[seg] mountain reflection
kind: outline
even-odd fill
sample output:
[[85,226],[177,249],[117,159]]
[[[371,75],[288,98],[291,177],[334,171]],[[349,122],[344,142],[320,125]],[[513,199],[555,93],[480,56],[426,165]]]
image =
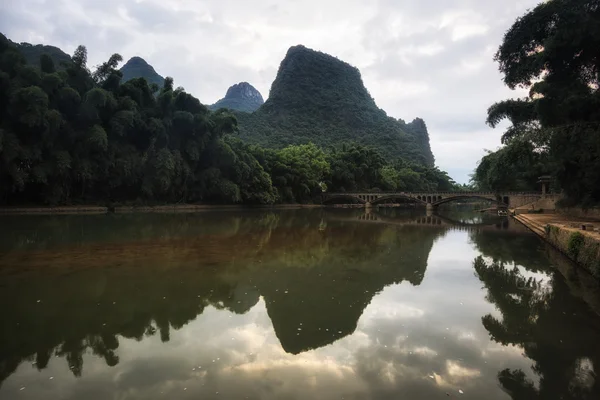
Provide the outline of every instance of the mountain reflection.
[[[596,348],[588,343],[600,332],[595,313],[581,312],[594,297],[594,286],[572,271],[577,279],[566,280],[554,270],[549,271],[545,247],[522,227],[504,218],[492,218],[457,212],[433,215],[386,209],[371,212],[321,209],[290,211],[214,212],[203,214],[157,214],[20,218],[18,224],[5,217],[6,226],[20,226],[9,231],[0,230],[0,300],[3,328],[0,332],[0,384],[24,362],[34,363],[37,370],[45,369],[52,358],[63,358],[75,377],[84,374],[84,354],[94,354],[110,367],[120,363],[119,342],[123,338],[141,341],[157,335],[163,343],[170,341],[172,330],[179,330],[211,308],[244,315],[259,303],[264,306],[282,350],[292,355],[327,346],[354,333],[361,315],[377,294],[393,284],[421,285],[426,274],[429,255],[435,242],[452,230],[466,230],[473,245],[490,260],[477,259],[474,270],[488,292],[488,301],[496,305],[504,318],[484,317],[482,322],[495,342],[522,346],[541,378],[539,388],[532,384],[521,370],[504,370],[499,373],[500,385],[515,398],[544,398],[548,390],[564,393],[565,398],[576,390],[597,394],[597,384],[578,378],[589,363],[600,366]],[[371,370],[388,358],[388,362],[415,362],[410,354],[392,354],[381,348],[381,354],[357,353],[358,371],[377,382]],[[505,268],[509,264],[552,276],[551,282],[528,281],[520,272]],[[431,336],[432,343],[446,341],[445,335],[421,325],[417,338]],[[559,257],[553,263],[566,270],[572,267]],[[453,353],[449,343],[439,353]],[[474,351],[461,346],[460,353],[464,355]],[[384,389],[385,382],[375,385]]]
[[34,360],[38,369],[44,369],[52,356],[64,357],[73,373],[79,377],[83,370],[83,353],[89,350],[112,366],[118,363],[119,336],[139,340],[158,333],[162,341],[169,341],[171,329],[179,329],[202,314],[207,306],[244,314],[263,297],[276,334],[286,352],[295,354],[326,345],[354,332],[358,319],[375,294],[388,285],[405,281],[418,286],[425,274],[427,258],[434,241],[444,231],[412,226],[367,225],[356,223],[354,212],[346,213],[350,220],[331,220],[320,210],[312,212],[252,213],[236,217],[226,214],[140,215],[115,215],[97,225],[97,216],[46,217],[30,226],[25,223],[16,235],[4,237],[0,265],[3,276],[0,293],[4,329],[0,332],[0,380],[5,380],[23,360]]

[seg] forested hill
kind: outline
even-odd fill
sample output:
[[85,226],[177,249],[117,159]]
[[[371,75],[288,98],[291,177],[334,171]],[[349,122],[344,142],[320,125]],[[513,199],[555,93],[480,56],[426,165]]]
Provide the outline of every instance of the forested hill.
[[[123,69],[117,69],[122,58],[118,53],[91,70],[87,65],[87,49],[82,45],[76,49],[69,63],[60,70],[49,55],[41,54],[38,68],[28,64],[17,47],[0,34],[0,169],[0,205],[69,204],[93,204],[222,203],[268,204],[277,203],[303,203],[319,201],[323,191],[382,190],[450,190],[456,186],[446,173],[436,168],[399,159],[384,158],[375,149],[354,143],[324,149],[313,143],[275,149],[246,144],[236,137],[237,119],[226,109],[211,111],[167,76],[161,89],[141,77],[124,82]],[[398,132],[404,142],[416,147],[420,134]],[[405,126],[411,132],[424,124],[412,123]],[[308,132],[312,120],[307,118],[308,124],[301,122]],[[396,127],[404,123],[394,120]]]
[[122,81],[126,82],[132,79],[139,78],[144,78],[149,84],[157,84],[160,89],[164,84],[164,78],[156,72],[154,68],[150,65],[141,57],[133,57],[119,70],[122,74]]
[[40,57],[44,54],[48,55],[51,58],[57,69],[62,69],[66,65],[71,64],[71,57],[60,49],[54,46],[39,44],[35,45],[25,42],[21,43],[9,42],[18,49],[25,59],[26,63],[40,68]]
[[278,148],[293,144],[312,142],[322,146],[338,145],[345,142],[354,142],[375,148],[387,159],[404,159],[424,165],[433,166],[434,162],[425,125],[421,120],[408,125],[389,116],[377,106],[364,85],[358,69],[334,57],[299,45],[290,48],[281,64],[276,78],[272,85],[269,98],[262,107],[252,114],[238,113],[241,137],[248,142]]
[[412,135],[417,143],[429,160],[429,154],[432,165],[434,162],[434,157],[431,150],[429,134],[424,120],[420,118],[415,118],[412,122],[407,124],[402,120],[398,120],[404,131]]
[[214,110],[221,108],[226,108],[239,111],[248,112],[255,112],[264,102],[263,98],[259,91],[250,84],[246,82],[241,82],[230,87],[227,91],[226,96],[208,108]]

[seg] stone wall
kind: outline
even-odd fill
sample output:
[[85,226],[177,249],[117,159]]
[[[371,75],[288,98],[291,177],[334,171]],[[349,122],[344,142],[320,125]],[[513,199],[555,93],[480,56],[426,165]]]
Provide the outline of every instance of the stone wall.
[[541,196],[542,195],[511,195],[513,196],[509,196],[509,207],[512,208],[522,207],[522,206],[533,203],[539,200]]
[[568,228],[551,224],[545,226],[545,232],[546,240],[578,264],[584,267],[593,274],[596,278],[600,278],[600,238],[596,235],[590,235],[584,232],[574,228]]
[[581,208],[557,208],[557,213],[558,213],[572,217],[581,218],[587,218],[600,219],[600,207],[595,207],[597,208],[592,208],[585,210]]
[[547,242],[549,243],[577,264],[583,267],[598,279],[600,279],[600,233],[585,231],[563,224],[544,221],[543,215],[529,214],[521,214],[514,217]]
[[596,314],[600,315],[600,280],[595,277],[585,269],[577,266],[567,257],[552,246],[548,244],[545,250],[547,257],[555,268],[563,275],[571,293],[575,296],[580,298],[587,303]]

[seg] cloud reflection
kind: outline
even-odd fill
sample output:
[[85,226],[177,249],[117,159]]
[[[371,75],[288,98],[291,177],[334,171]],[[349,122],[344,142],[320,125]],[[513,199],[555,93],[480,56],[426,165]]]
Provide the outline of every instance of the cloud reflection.
[[[1,372],[7,377],[0,388],[0,398],[47,399],[49,393],[63,399],[198,399],[286,399],[307,398],[334,399],[443,398],[447,395],[478,399],[507,399],[499,384],[499,371],[523,371],[525,378],[539,384],[521,345],[503,345],[492,340],[480,317],[490,314],[498,318],[498,313],[474,273],[472,259],[484,249],[504,260],[533,265],[539,274],[545,274],[539,254],[530,257],[521,249],[506,253],[513,243],[523,243],[518,235],[512,236],[478,227],[476,231],[454,230],[447,227],[379,224],[362,224],[355,219],[329,220],[326,233],[316,230],[322,215],[303,214],[296,220],[288,214],[285,224],[265,222],[257,216],[235,226],[236,232],[200,233],[195,229],[207,229],[193,217],[187,225],[176,219],[171,237],[162,223],[142,229],[144,236],[133,241],[132,247],[165,249],[174,244],[190,257],[177,256],[178,267],[167,263],[173,254],[153,253],[161,265],[130,269],[127,248],[117,250],[122,266],[91,271],[79,270],[35,280],[30,273],[23,273],[28,279],[0,293],[9,327],[4,333],[12,348],[0,347]],[[584,387],[593,386],[594,351],[577,351],[576,375],[569,381]],[[81,357],[79,378],[56,352],[79,347],[85,349],[72,357]],[[222,268],[197,264],[199,237],[212,240],[215,245],[200,247],[210,261],[220,260]],[[244,243],[245,264],[224,249],[235,243]],[[46,327],[38,337],[15,327],[26,322]],[[50,350],[47,366],[33,365],[35,352]],[[577,305],[565,290],[561,302],[566,308]],[[108,364],[105,349],[118,357],[118,363]],[[551,355],[566,353],[552,341]],[[72,252],[88,254],[85,244]],[[37,294],[44,301],[37,303],[27,293]],[[19,360],[14,372],[7,361]],[[154,231],[168,238],[156,241]],[[534,350],[538,336],[526,348]],[[18,298],[16,310],[7,306]],[[506,374],[500,378],[513,379],[517,374]],[[139,228],[124,235],[140,235]],[[290,251],[292,241],[298,253]],[[269,214],[268,221],[278,221]]]

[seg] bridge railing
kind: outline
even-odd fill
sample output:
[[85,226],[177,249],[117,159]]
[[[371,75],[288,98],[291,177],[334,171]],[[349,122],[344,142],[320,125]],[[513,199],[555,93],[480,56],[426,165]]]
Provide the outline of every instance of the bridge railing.
[[469,195],[500,196],[529,195],[533,195],[537,196],[543,194],[540,192],[502,192],[498,193],[494,192],[450,192],[436,191],[428,192],[424,191],[420,192],[394,191],[382,191],[372,192],[364,191],[362,192],[323,192],[323,195],[338,196],[338,195],[347,196],[370,195],[441,195],[461,196]]

